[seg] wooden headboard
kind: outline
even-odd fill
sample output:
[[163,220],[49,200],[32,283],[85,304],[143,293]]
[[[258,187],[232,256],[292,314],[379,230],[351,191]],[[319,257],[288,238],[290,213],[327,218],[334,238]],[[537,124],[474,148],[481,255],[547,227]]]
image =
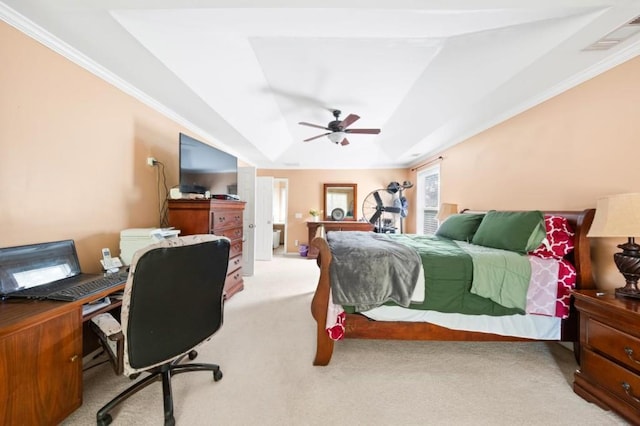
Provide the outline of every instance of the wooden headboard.
[[[592,223],[595,213],[595,209],[588,209],[580,211],[542,211],[546,215],[564,216],[572,226],[575,232],[574,243],[575,247],[573,252],[566,257],[575,266],[577,274],[576,289],[595,289],[596,287],[591,264],[590,243],[587,237],[587,234]],[[486,213],[486,211],[464,209],[460,213]]]

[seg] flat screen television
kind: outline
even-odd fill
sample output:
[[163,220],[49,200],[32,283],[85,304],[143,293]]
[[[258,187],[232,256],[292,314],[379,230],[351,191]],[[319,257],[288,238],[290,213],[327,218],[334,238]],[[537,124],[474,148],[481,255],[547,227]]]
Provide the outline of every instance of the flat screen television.
[[181,193],[191,193],[204,194],[208,192],[212,195],[221,194],[237,195],[237,157],[195,139],[180,132],[179,139],[179,188]]

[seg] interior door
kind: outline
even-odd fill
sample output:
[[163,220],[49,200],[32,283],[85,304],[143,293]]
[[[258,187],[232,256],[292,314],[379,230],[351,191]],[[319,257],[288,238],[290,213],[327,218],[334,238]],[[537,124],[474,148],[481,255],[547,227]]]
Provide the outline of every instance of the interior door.
[[272,260],[273,254],[273,177],[258,177],[256,187],[256,219],[255,223],[256,245],[256,260]]
[[242,267],[243,275],[250,276],[254,275],[254,266],[256,255],[256,239],[255,235],[256,205],[256,167],[239,167],[238,172],[238,195],[241,200],[246,202],[245,209],[243,215],[243,250]]

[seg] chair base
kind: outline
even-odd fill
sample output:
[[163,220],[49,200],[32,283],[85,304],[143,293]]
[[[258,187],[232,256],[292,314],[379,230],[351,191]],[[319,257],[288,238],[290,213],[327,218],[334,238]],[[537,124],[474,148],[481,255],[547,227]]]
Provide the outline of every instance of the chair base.
[[[194,371],[212,371],[214,380],[216,382],[222,379],[223,375],[218,365],[214,364],[195,363],[183,364],[178,364],[185,357],[183,356],[170,363],[165,364],[148,371],[149,375],[126,389],[101,408],[97,413],[97,426],[104,426],[109,425],[112,421],[112,416],[108,413],[119,404],[134,394],[156,381],[162,380],[163,391],[164,419],[165,426],[174,426],[175,422],[173,411],[173,404],[171,384],[171,376],[174,375]],[[191,351],[188,355],[189,359],[193,360],[197,355],[197,351]]]

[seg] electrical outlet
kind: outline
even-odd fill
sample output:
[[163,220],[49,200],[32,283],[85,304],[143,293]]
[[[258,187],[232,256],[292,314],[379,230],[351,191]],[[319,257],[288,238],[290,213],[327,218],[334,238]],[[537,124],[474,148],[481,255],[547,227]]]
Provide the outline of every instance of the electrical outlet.
[[294,245],[297,246],[299,245],[299,241],[298,240],[294,240]]
[[147,159],[146,161],[148,166],[154,166],[156,165],[157,161],[154,157],[147,157]]

